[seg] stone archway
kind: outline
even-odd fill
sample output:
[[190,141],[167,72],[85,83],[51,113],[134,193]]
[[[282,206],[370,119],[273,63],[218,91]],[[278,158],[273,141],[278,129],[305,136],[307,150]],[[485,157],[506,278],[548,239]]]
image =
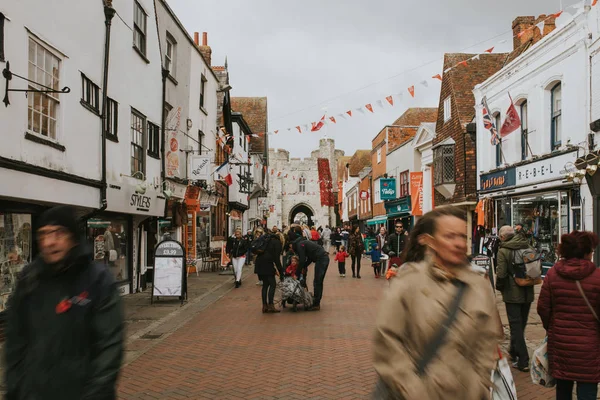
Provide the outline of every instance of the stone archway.
[[[305,224],[309,226],[309,227],[313,225],[315,215],[313,209],[305,203],[300,203],[302,204],[295,205],[290,212],[289,219],[289,224],[300,223]],[[297,221],[295,220],[300,219]]]

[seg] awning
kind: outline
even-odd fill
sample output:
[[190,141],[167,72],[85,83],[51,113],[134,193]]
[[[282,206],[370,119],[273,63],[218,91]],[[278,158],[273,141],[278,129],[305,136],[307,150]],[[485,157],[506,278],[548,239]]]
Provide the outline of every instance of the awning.
[[379,216],[366,221],[366,224],[369,225],[374,225],[384,223],[388,222],[387,221],[387,215],[383,215],[385,216]]

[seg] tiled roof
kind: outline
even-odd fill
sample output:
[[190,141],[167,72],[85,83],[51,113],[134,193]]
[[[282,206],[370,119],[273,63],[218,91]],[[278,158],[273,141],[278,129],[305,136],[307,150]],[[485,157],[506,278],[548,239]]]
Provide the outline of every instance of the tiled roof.
[[433,122],[437,121],[438,109],[434,107],[432,108],[411,108],[405,111],[406,112],[393,123],[394,126],[389,127],[387,151],[389,153],[393,151],[414,137],[421,123],[428,122]]
[[351,157],[349,156],[342,156],[337,158],[337,172],[338,176],[337,178],[338,182],[340,181],[344,181],[345,179],[346,164],[350,161]]
[[[453,53],[449,53],[444,55],[444,71],[451,67],[455,67],[447,73],[444,73],[443,79],[449,79],[457,110],[459,119],[462,124],[466,124],[471,122],[475,116],[473,88],[484,81],[502,68],[507,59],[508,53],[492,54],[483,54],[479,56],[479,60],[470,60],[476,54]],[[467,66],[457,65],[461,61],[467,61]],[[439,102],[443,102],[442,98]]]
[[251,153],[264,153],[266,146],[268,127],[268,120],[267,97],[231,97],[231,107],[233,112],[241,112],[253,134],[261,134],[261,137],[251,137],[250,148]]
[[358,176],[361,170],[365,167],[371,165],[371,150],[357,150],[351,158],[350,157],[349,164],[350,164],[349,169],[350,176],[354,176],[354,177]]

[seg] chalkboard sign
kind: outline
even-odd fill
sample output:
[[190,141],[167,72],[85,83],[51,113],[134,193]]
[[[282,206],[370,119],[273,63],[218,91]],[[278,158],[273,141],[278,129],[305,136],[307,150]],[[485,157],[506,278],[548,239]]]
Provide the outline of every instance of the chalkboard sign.
[[486,255],[482,254],[478,254],[471,258],[471,263],[483,269],[488,277],[494,287],[494,272],[492,266],[492,259]]
[[161,242],[156,246],[153,274],[151,305],[156,296],[158,300],[161,297],[180,297],[182,304],[187,295],[187,278],[185,258],[185,252],[181,243],[169,239]]

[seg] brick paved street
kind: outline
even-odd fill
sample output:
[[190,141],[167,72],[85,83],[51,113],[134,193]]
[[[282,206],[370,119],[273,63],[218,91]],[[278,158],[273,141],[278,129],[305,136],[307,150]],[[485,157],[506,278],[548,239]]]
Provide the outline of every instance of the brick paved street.
[[[373,279],[370,267],[364,270],[362,280],[338,277],[336,267],[331,265],[327,275],[322,311],[307,313],[300,311],[294,314],[288,309],[277,315],[263,315],[260,310],[260,287],[255,285],[256,278],[245,270],[246,278],[241,289],[231,290],[229,285],[222,286],[218,292],[220,299],[199,309],[196,313],[169,324],[169,328],[159,327],[130,342],[128,346],[128,363],[123,370],[120,384],[119,399],[367,399],[375,381],[375,375],[371,365],[371,339],[376,306],[387,282]],[[532,385],[528,374],[513,370],[519,393],[519,400],[552,399],[555,392]],[[530,348],[534,348],[544,333],[536,314],[534,302],[527,334]],[[503,303],[499,302],[499,310],[506,326],[506,320]]]

